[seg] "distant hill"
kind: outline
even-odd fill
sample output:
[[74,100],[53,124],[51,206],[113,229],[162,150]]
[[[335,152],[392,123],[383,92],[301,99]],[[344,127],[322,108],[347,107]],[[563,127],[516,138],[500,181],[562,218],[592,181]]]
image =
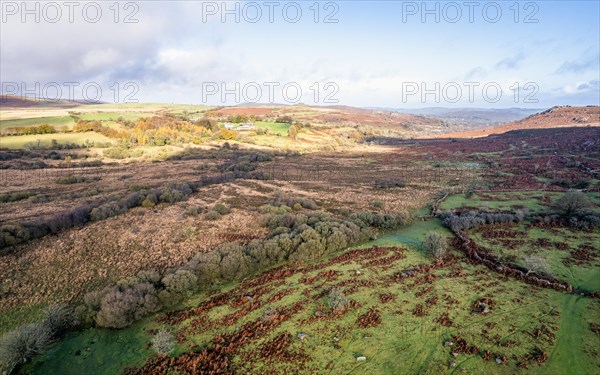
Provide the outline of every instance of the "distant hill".
[[536,114],[531,115],[523,119],[488,129],[475,130],[442,135],[437,137],[452,138],[465,138],[482,137],[493,134],[501,134],[512,130],[531,129],[539,129],[565,127],[590,126],[600,126],[600,106],[573,107],[569,106],[556,106],[552,108]]
[[302,123],[309,123],[322,129],[327,128],[354,128],[383,135],[390,133],[414,137],[466,130],[463,126],[454,126],[442,120],[429,117],[407,114],[378,109],[359,108],[341,105],[325,106],[315,106],[300,104],[296,105],[272,105],[223,107],[212,110],[223,115],[235,115],[276,116],[290,116],[295,121]]
[[413,109],[404,109],[378,108],[380,109],[402,113],[435,118],[451,123],[474,127],[487,127],[509,122],[517,121],[544,110],[543,109],[507,108],[503,109],[469,108],[458,108],[430,107],[429,108]]
[[66,100],[51,101],[42,99],[11,95],[6,95],[2,94],[0,97],[0,108],[4,109],[37,108],[73,108],[83,104],[104,104],[102,103],[88,103],[81,100],[68,101]]

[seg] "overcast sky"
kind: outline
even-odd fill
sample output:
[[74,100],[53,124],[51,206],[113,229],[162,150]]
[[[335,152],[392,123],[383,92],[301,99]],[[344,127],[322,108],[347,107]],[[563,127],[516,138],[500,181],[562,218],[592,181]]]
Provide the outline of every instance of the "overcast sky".
[[28,2],[25,10],[20,2],[2,1],[0,73],[3,93],[12,93],[16,86],[24,86],[35,96],[56,96],[56,86],[61,88],[60,98],[68,98],[70,81],[79,84],[75,91],[78,98],[82,98],[81,87],[87,85],[87,98],[95,98],[96,83],[102,89],[100,100],[122,102],[127,99],[155,102],[231,105],[246,101],[319,104],[408,108],[440,106],[453,107],[520,107],[541,108],[564,104],[577,105],[600,104],[600,10],[598,1],[554,1],[520,2],[517,8],[513,2],[428,2],[423,10],[422,2],[380,1],[298,2],[228,2],[225,14],[223,2],[180,1],[172,2],[148,1],[120,2],[116,8],[113,1],[77,2],[71,8],[63,2]]

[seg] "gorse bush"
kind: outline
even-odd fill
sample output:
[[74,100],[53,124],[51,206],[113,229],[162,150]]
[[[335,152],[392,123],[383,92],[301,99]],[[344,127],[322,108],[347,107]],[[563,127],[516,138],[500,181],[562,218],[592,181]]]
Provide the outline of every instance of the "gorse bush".
[[317,210],[319,207],[313,200],[305,198],[299,197],[294,197],[286,195],[280,195],[269,203],[274,206],[279,206],[284,205],[291,208],[298,204],[303,208],[313,210]]
[[216,204],[213,208],[213,211],[215,211],[219,213],[221,215],[226,215],[230,213],[231,211],[228,207],[223,204],[219,203],[220,204]]
[[4,193],[0,194],[0,203],[14,202],[30,198],[30,197],[35,196],[35,194],[31,192],[16,192],[12,193]]
[[207,213],[206,213],[204,217],[206,220],[213,221],[218,220],[221,218],[221,214],[220,214],[216,211],[215,211],[212,210]]
[[66,175],[67,176],[62,176],[57,179],[56,183],[61,184],[69,184],[82,183],[86,181],[86,178],[82,176]]
[[[28,230],[22,226],[17,224],[7,224],[0,226],[0,248],[4,248],[10,246],[29,240],[30,234]],[[0,252],[1,255],[5,252]]]

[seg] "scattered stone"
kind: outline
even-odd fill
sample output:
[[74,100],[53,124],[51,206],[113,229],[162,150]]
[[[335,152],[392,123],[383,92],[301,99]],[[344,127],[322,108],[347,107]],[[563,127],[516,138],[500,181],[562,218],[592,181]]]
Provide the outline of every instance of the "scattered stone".
[[318,317],[319,317],[323,316],[323,312],[319,310],[317,310],[314,315]]
[[458,355],[458,353],[454,352],[450,353],[453,355],[451,356],[457,357]]
[[358,356],[357,358],[356,356],[356,361],[366,361],[366,357],[364,356]]
[[254,300],[252,299],[254,298],[250,295],[245,295],[245,298],[250,301]]
[[502,364],[503,362],[504,361],[500,358],[498,356],[495,360],[497,364]]
[[303,340],[306,336],[307,338],[307,334],[303,333],[298,333],[297,336],[300,340]]
[[456,362],[454,361],[449,361],[449,366],[452,367],[456,367]]
[[446,346],[452,346],[453,344],[453,342],[451,341],[447,341],[443,344]]

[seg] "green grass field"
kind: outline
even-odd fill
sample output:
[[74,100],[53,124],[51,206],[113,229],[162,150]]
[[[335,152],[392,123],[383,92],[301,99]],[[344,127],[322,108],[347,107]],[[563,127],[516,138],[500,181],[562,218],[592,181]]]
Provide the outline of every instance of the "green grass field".
[[115,121],[120,117],[126,120],[132,121],[136,121],[143,117],[151,117],[155,114],[151,112],[134,112],[130,113],[126,112],[122,113],[118,112],[101,112],[99,113],[84,113],[79,116],[83,120],[91,121],[95,120],[102,121]]
[[[505,211],[514,210],[520,208],[525,208],[532,212],[539,212],[548,209],[551,204],[562,195],[562,193],[554,192],[536,191],[530,192],[484,192],[474,193],[470,198],[463,194],[452,195],[446,198],[440,206],[440,210],[453,210],[466,207],[499,211]],[[585,194],[596,204],[600,204],[600,193],[596,192],[589,192]]]
[[64,126],[66,126],[71,129],[75,123],[70,116],[53,116],[51,117],[46,117],[32,118],[20,119],[4,120],[0,121],[0,130],[16,127],[27,127],[36,126],[40,125],[45,124],[51,125],[57,128]]
[[[519,224],[507,228],[524,234],[516,239],[523,242],[517,243],[515,247],[510,249],[499,239],[485,239],[479,230],[470,235],[477,243],[492,251],[493,255],[505,257],[510,256],[514,257],[514,262],[522,266],[525,266],[525,259],[530,256],[539,256],[546,259],[552,275],[562,280],[566,280],[575,287],[587,290],[600,290],[600,254],[596,254],[596,259],[577,265],[566,262],[570,257],[570,252],[576,250],[579,246],[586,245],[596,249],[592,252],[598,252],[598,245],[600,241],[600,233],[593,232],[573,231],[567,228],[525,228],[525,224]],[[549,246],[541,246],[535,242],[543,239],[549,241]],[[555,244],[564,244],[565,249],[558,249]],[[511,242],[516,238],[510,238]]]
[[37,135],[15,136],[4,136],[0,137],[0,148],[15,149],[23,149],[28,143],[31,144],[37,145],[38,141],[41,146],[47,147],[51,145],[52,140],[56,140],[59,144],[74,143],[82,146],[86,141],[107,143],[114,143],[111,139],[98,133],[92,132],[84,132],[82,133],[67,133],[45,134]]
[[269,130],[271,134],[275,135],[279,134],[282,136],[287,136],[290,125],[286,123],[281,123],[267,122],[259,121],[254,124],[258,128],[268,129]]
[[[517,373],[592,374],[600,367],[600,357],[594,355],[599,345],[598,336],[591,331],[589,323],[600,321],[600,304],[598,300],[533,287],[513,279],[506,279],[484,267],[460,261],[408,278],[397,280],[392,275],[432,262],[418,250],[420,237],[430,229],[449,234],[437,220],[421,221],[362,246],[358,257],[326,262],[301,269],[292,266],[292,275],[258,280],[259,274],[240,283],[230,283],[219,288],[217,294],[200,293],[177,307],[183,311],[190,311],[227,292],[228,301],[205,309],[178,323],[158,323],[156,318],[150,317],[124,330],[91,329],[70,335],[28,366],[24,371],[39,374],[100,374],[121,372],[125,367],[140,366],[153,355],[147,345],[151,336],[150,331],[164,326],[183,334],[183,340],[176,345],[174,357],[212,347],[215,337],[243,331],[246,324],[263,320],[275,309],[291,309],[288,318],[254,337],[249,338],[231,354],[232,369],[240,373],[306,373],[325,372],[333,374],[461,374],[512,374]],[[336,287],[342,289],[355,305],[341,314],[334,314],[327,305],[327,290]],[[476,345],[481,353],[488,350],[491,356],[486,361],[481,354],[451,353],[454,349],[443,344],[459,335],[470,345]],[[488,315],[472,314],[471,309],[475,301],[483,297],[492,298],[495,304]],[[282,335],[289,335],[281,357],[268,355],[269,344]],[[377,310],[381,322],[362,329],[357,322],[371,309]],[[401,249],[387,251],[380,255],[370,255],[370,245],[400,245]],[[549,355],[548,361],[540,365],[526,358],[538,349]],[[548,331],[537,338],[531,333],[544,326]],[[497,365],[495,358],[507,357],[507,365]],[[530,370],[520,370],[516,365],[525,361]],[[414,315],[419,305],[424,308],[424,316]],[[387,260],[389,255],[403,254],[401,259]],[[391,300],[381,301],[382,294],[388,294]],[[444,313],[450,322],[442,325]],[[367,357],[365,361],[356,361],[359,356]],[[244,295],[254,295],[250,302]],[[324,271],[335,275],[326,278]],[[368,263],[380,259],[380,263]],[[306,335],[302,340],[298,334]]]

